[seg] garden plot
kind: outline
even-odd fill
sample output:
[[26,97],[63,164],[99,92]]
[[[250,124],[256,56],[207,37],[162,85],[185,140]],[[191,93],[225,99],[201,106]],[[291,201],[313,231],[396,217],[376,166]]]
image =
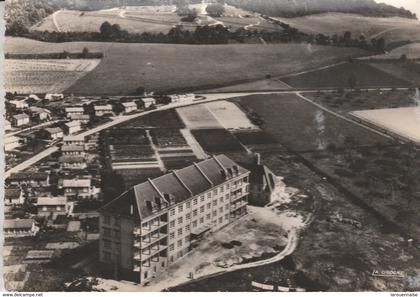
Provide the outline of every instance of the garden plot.
[[205,151],[210,153],[231,152],[240,152],[245,150],[241,143],[230,133],[224,129],[204,129],[200,130],[192,130],[191,132],[194,137]]
[[230,130],[254,130],[259,128],[253,125],[246,115],[239,109],[237,105],[231,102],[225,101],[221,101],[217,102],[213,102],[205,104],[208,109],[212,114],[225,129]]
[[177,109],[178,114],[181,118],[187,128],[192,129],[203,129],[218,128],[222,128],[222,126],[212,113],[211,114],[209,110],[206,105],[199,104],[201,105],[195,105],[187,107]]
[[21,94],[38,93],[45,93],[62,92],[95,68],[101,60],[99,59],[72,59],[68,60],[54,59],[5,59],[5,89],[9,92],[16,92]]
[[353,111],[351,114],[364,122],[379,128],[379,129],[391,134],[396,134],[400,136],[404,139],[408,139],[417,143],[420,144],[420,107],[406,107],[402,108],[383,109],[373,110]]

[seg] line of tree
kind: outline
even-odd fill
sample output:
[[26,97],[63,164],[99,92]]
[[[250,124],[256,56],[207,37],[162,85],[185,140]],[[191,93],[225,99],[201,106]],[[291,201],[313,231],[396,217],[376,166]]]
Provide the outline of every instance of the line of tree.
[[81,52],[70,52],[66,51],[54,53],[29,54],[5,53],[5,58],[8,59],[102,59],[104,55],[100,52],[90,52],[88,48],[85,47]]
[[377,3],[373,0],[296,0],[291,1],[271,0],[225,0],[227,4],[247,10],[275,17],[295,17],[328,12],[354,13],[366,16],[375,17],[391,17],[396,16],[413,19],[417,18],[416,14],[409,11],[403,8],[399,8],[382,3]]
[[351,32],[347,32],[340,36],[336,34],[332,36],[321,34],[316,35],[303,33],[287,24],[279,22],[277,24],[281,26],[283,30],[273,32],[254,30],[247,30],[242,28],[232,31],[222,25],[208,26],[199,26],[193,31],[186,30],[181,26],[177,26],[171,29],[167,34],[145,32],[141,33],[131,33],[125,30],[122,30],[118,24],[111,24],[105,21],[101,26],[99,32],[50,32],[46,31],[42,32],[37,31],[27,32],[21,36],[47,42],[97,41],[114,42],[141,43],[164,43],[187,44],[214,44],[243,43],[262,38],[265,42],[272,43],[300,43],[304,42],[312,44],[325,45],[330,45],[344,47],[356,47],[380,53],[384,53],[386,44],[383,38],[368,40],[362,35],[354,39]]

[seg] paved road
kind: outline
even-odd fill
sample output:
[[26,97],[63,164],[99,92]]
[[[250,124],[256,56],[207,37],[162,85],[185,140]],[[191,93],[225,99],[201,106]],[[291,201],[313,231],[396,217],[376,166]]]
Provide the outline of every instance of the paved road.
[[52,16],[53,23],[56,28],[56,29],[58,32],[62,32],[58,24],[56,17],[61,11],[62,10],[57,10],[59,11],[54,12]]
[[[201,93],[196,95],[207,97],[205,99],[191,102],[172,104],[160,107],[155,110],[147,111],[131,115],[114,117],[111,122],[106,123],[84,132],[79,135],[82,136],[88,136],[102,131],[132,119],[156,112],[192,105],[238,97],[242,96],[264,94],[295,94],[324,110],[340,118],[376,132],[385,136],[385,135],[373,129],[367,127],[336,113],[333,112],[311,101],[302,95],[305,93],[312,93],[321,91],[324,92],[333,92],[338,91],[335,89],[308,89],[304,90],[290,90],[258,91],[236,92]],[[28,160],[27,160],[6,172],[5,175],[6,178],[12,173],[21,171],[29,167],[59,149],[56,145],[55,147],[46,149]],[[362,91],[375,91],[379,88],[363,88]],[[389,91],[393,88],[380,88],[378,89],[384,91]],[[409,88],[398,88],[398,90],[406,90]]]
[[50,147],[36,155],[29,159],[12,168],[6,172],[4,178],[9,178],[10,174],[18,172],[23,170],[31,166],[42,159],[59,150],[57,146],[52,146],[54,147]]
[[33,130],[38,129],[44,127],[51,126],[49,125],[55,124],[66,120],[53,120],[55,121],[51,121],[43,123],[23,129],[16,131],[11,132],[4,135],[4,137],[8,137],[19,134],[24,132]]

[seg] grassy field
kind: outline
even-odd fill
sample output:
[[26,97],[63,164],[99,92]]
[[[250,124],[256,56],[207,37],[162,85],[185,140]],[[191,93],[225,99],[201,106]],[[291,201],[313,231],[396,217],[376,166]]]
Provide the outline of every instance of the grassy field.
[[337,180],[349,190],[360,197],[369,205],[380,212],[388,219],[396,223],[408,233],[416,238],[420,237],[420,229],[417,223],[420,209],[420,186],[418,179],[420,172],[420,152],[408,146],[397,145],[393,146],[350,147],[341,152],[330,153],[324,152],[303,154],[304,156],[319,168]]
[[361,92],[357,91],[351,92],[322,92],[310,94],[305,94],[306,97],[327,108],[334,111],[345,115],[349,112],[357,110],[379,109],[384,108],[407,107],[414,106],[414,100],[411,98],[415,95],[413,91],[389,91],[385,92],[381,91],[365,91]]
[[102,61],[95,69],[68,89],[69,93],[89,95],[100,94],[112,95],[129,94],[142,85],[147,91],[194,90],[223,86],[248,80],[262,79],[268,74],[280,76],[341,61],[353,56],[367,55],[365,51],[359,49],[324,46],[313,46],[309,48],[305,45],[292,44],[262,45],[245,44],[227,45],[204,45],[133,44],[88,42],[76,42],[52,44],[19,38],[6,38],[5,52],[18,53],[33,53],[58,52],[66,50],[70,52],[80,51],[85,47],[92,51],[105,53]]
[[358,37],[362,34],[368,39],[384,37],[387,44],[392,42],[409,40],[414,41],[420,40],[420,21],[397,17],[383,18],[376,18],[366,17],[354,14],[336,13],[326,13],[294,18],[276,18],[300,30],[309,34],[316,34],[321,33],[329,35],[339,34],[340,35],[347,31],[351,31],[354,37]]
[[292,94],[283,94],[281,95],[256,95],[239,98],[240,102],[248,112],[253,112],[257,114],[263,122],[262,128],[276,139],[280,143],[290,149],[297,151],[302,151],[323,150],[329,147],[335,147],[340,148],[346,146],[349,139],[356,139],[365,145],[372,145],[378,143],[387,143],[387,139],[363,128],[336,117],[303,100],[297,96]]
[[156,33],[167,33],[175,25],[179,24],[181,17],[172,12],[163,12],[157,15],[150,12],[146,12],[131,10],[126,10],[114,9],[116,10],[98,11],[87,12],[77,11],[60,11],[47,17],[41,22],[30,28],[37,31],[80,32],[98,32],[101,25],[106,21],[111,23],[120,25],[121,29],[134,33],[141,33],[145,32]]
[[196,139],[200,144],[204,150],[210,153],[225,152],[232,152],[243,151],[244,149],[237,139],[231,134],[227,131],[223,129],[205,129],[203,130],[191,130],[192,133]]
[[400,62],[382,63],[384,62],[378,63],[371,63],[369,64],[383,72],[387,73],[395,77],[408,81],[413,85],[416,86],[420,85],[420,62],[406,61],[408,62]]
[[412,84],[405,80],[395,77],[388,73],[382,71],[366,63],[354,63],[347,63],[324,69],[313,71],[298,75],[282,78],[283,81],[291,86],[298,88],[346,88],[350,87],[349,80],[352,76],[356,78],[356,82],[355,86],[358,88],[365,87],[404,87],[409,86]]
[[372,57],[370,58],[385,59],[398,59],[404,54],[406,55],[408,59],[419,59],[420,57],[420,42],[416,43],[412,43],[402,46],[396,48],[384,54],[378,55]]
[[234,133],[235,137],[244,145],[249,145],[270,144],[275,144],[276,140],[269,134],[263,131],[254,131],[250,132],[246,131],[246,132],[239,131]]
[[181,17],[175,13],[176,7],[168,5],[166,6],[129,6],[125,8],[116,8],[104,10],[92,11],[62,10],[55,13],[47,17],[40,22],[31,27],[31,30],[38,31],[63,32],[97,32],[103,22],[107,21],[113,24],[118,24],[122,29],[132,33],[141,33],[145,32],[154,33],[168,33],[173,26],[182,25],[185,30],[194,30],[200,25],[222,24],[230,30],[235,30],[241,28],[270,31],[280,31],[284,30],[278,25],[274,25],[260,17],[249,12],[237,9],[231,6],[227,6],[224,15],[218,18],[213,18],[206,15],[205,8],[206,4],[195,4],[190,6],[198,10],[199,14],[195,22],[183,22]]

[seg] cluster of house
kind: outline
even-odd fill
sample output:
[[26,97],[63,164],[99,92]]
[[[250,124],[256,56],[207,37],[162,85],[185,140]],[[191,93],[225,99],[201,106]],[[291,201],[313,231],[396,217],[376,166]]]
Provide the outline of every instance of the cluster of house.
[[[35,95],[30,95],[23,98],[19,98],[14,100],[10,100],[6,101],[7,110],[11,110],[15,112],[7,117],[11,120],[6,122],[5,129],[6,131],[10,130],[12,126],[15,127],[21,127],[27,125],[31,123],[40,123],[51,119],[51,112],[47,109],[36,106],[42,99]],[[64,98],[64,94],[46,94],[44,100],[52,101],[61,100]]]
[[11,121],[7,121],[5,127],[5,131],[10,130],[12,126],[15,127],[20,127],[28,125],[31,123],[40,123],[51,119],[51,112],[47,109],[34,106],[28,107],[27,105],[24,112],[22,111],[9,117]]
[[[63,194],[59,196],[53,196],[47,189],[50,185],[49,174],[42,172],[19,172],[11,175],[7,180],[7,187],[5,190],[4,202],[5,210],[4,237],[16,237],[33,236],[37,234],[38,229],[36,226],[34,218],[29,218],[21,219],[11,218],[10,213],[17,209],[22,208],[25,203],[30,203],[36,207],[37,211],[36,218],[44,218],[48,220],[54,220],[61,216],[68,216],[73,214],[74,202],[83,199],[90,199],[98,197],[98,191],[91,183],[91,179],[88,175],[81,178],[74,178],[68,177],[60,179],[58,188],[63,190]],[[30,187],[31,192],[27,191]]]
[[[31,236],[36,234],[35,221],[32,219],[16,219],[8,218],[7,214],[22,207],[26,202],[36,206],[37,210],[37,217],[54,221],[58,216],[67,216],[72,215],[75,201],[98,199],[100,190],[93,185],[92,176],[88,174],[81,173],[81,169],[86,168],[85,151],[85,141],[84,137],[75,135],[76,136],[66,136],[63,140],[64,143],[61,149],[62,156],[58,159],[61,165],[59,178],[57,183],[51,184],[50,179],[51,173],[39,171],[26,171],[13,173],[6,179],[5,202],[5,210],[7,222],[5,225],[5,237],[12,237]],[[52,195],[54,186],[57,186],[57,190],[56,194]]]
[[55,140],[63,138],[66,135],[71,135],[80,132],[82,129],[82,125],[80,121],[74,121],[76,120],[68,122],[67,122],[56,127],[51,127],[43,129],[40,133],[40,136],[45,139]]

